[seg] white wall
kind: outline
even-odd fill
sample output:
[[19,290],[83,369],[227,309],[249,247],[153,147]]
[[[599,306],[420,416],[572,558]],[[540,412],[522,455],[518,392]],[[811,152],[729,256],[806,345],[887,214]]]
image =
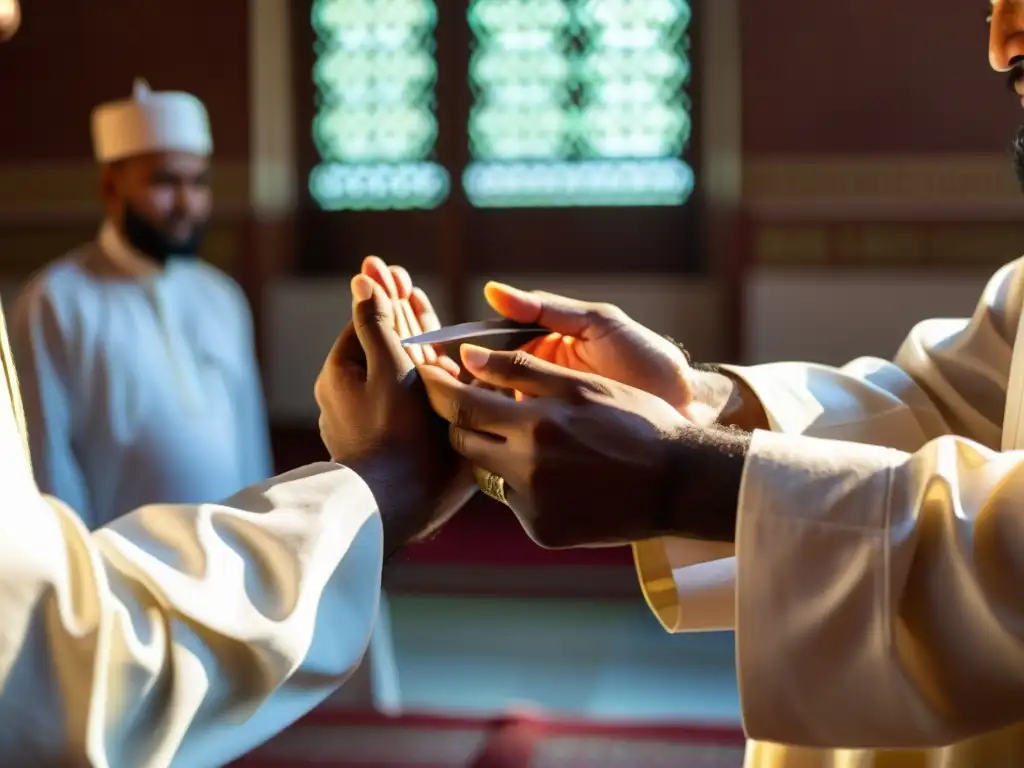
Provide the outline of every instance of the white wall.
[[[986,270],[936,273],[850,270],[768,269],[752,273],[748,286],[745,331],[747,362],[802,360],[839,364],[864,354],[890,357],[913,324],[928,317],[970,315],[989,275]],[[328,348],[351,315],[347,279],[288,279],[271,286],[267,299],[268,397],[274,417],[285,420],[312,420],[317,413],[310,389]],[[496,279],[527,288],[544,289],[586,299],[616,302],[638,320],[685,343],[697,359],[719,359],[723,349],[720,304],[715,287],[709,282],[657,276],[620,274],[601,277],[495,275]],[[478,284],[470,287],[478,299],[470,305],[473,316],[490,317]],[[0,281],[0,296],[9,308],[19,286]],[[418,282],[432,295],[441,296],[439,280],[417,275]]]
[[[339,328],[351,318],[348,279],[292,280],[280,281],[272,287],[268,296],[268,353],[272,362],[268,377],[268,397],[273,414],[284,421],[315,418],[316,410],[312,397],[312,384]],[[519,287],[552,291],[583,299],[616,303],[641,322],[686,342],[694,355],[701,358],[714,357],[721,347],[718,302],[714,287],[704,281],[682,280],[676,277],[638,276],[624,274],[604,277],[497,275],[493,278]],[[483,299],[481,282],[471,287],[472,295],[478,298],[471,305],[472,316],[482,318],[495,315]],[[417,283],[433,296],[443,296],[438,280],[416,274]],[[444,306],[437,306],[443,321],[448,320]]]
[[800,270],[763,270],[752,275],[748,285],[745,331],[747,362],[756,363],[783,360],[807,360],[831,364],[841,364],[858,357],[867,355],[891,358],[913,324],[930,317],[963,317],[971,314],[990,275],[987,271],[927,274],[921,271],[911,273],[851,271]]
[[[980,271],[927,274],[923,272],[791,270],[759,270],[749,279],[745,328],[747,362],[802,360],[839,364],[863,355],[891,357],[908,330],[918,321],[933,316],[969,316],[990,273]],[[270,361],[268,394],[275,417],[291,420],[312,419],[316,412],[311,393],[312,383],[339,328],[350,319],[350,302],[346,280],[287,280],[274,285],[267,300]],[[586,299],[615,302],[640,321],[685,343],[697,359],[719,359],[723,349],[720,302],[714,285],[704,281],[622,274],[600,277],[498,275],[494,278],[526,288],[544,289]],[[478,318],[492,315],[474,284],[472,314]],[[433,295],[442,295],[438,281],[418,276],[419,283]]]

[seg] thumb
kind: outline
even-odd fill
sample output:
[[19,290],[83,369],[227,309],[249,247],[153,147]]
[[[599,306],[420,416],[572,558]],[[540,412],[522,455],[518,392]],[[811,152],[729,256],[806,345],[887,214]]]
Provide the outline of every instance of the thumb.
[[621,310],[611,305],[587,302],[541,291],[526,292],[508,285],[491,281],[484,286],[485,297],[491,307],[499,314],[508,319],[523,323],[536,323],[562,335],[585,339],[600,334],[621,314]]
[[504,389],[512,389],[532,397],[544,397],[571,398],[585,391],[603,391],[597,377],[575,371],[547,362],[521,351],[499,352],[464,343],[461,348],[461,356],[466,369],[480,381]]
[[377,378],[387,378],[400,379],[413,369],[413,363],[403,347],[399,336],[395,330],[394,308],[383,288],[365,275],[359,274],[352,279],[351,288],[353,299],[353,325],[360,344],[366,356],[368,381]]

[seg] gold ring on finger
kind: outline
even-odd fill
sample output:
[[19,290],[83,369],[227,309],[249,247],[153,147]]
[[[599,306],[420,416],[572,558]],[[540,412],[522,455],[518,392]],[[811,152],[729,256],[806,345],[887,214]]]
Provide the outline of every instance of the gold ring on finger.
[[505,480],[501,476],[484,469],[478,467],[474,467],[474,477],[478,486],[484,494],[504,505],[508,506],[508,502],[506,494]]

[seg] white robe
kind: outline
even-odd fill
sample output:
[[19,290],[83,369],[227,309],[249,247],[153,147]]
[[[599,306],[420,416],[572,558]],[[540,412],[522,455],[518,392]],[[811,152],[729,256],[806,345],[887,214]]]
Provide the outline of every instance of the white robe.
[[193,503],[226,496],[272,475],[267,418],[255,353],[250,312],[243,293],[229,277],[199,260],[172,261],[163,272],[141,277],[128,270],[129,250],[115,230],[106,224],[98,239],[49,266],[31,282],[15,305],[11,321],[13,352],[20,373],[35,474],[41,490],[70,504],[92,530],[139,506],[151,502]]
[[[749,384],[766,410],[773,432],[755,432],[742,481],[736,547],[664,538],[634,546],[634,555],[648,602],[668,630],[676,632],[735,627],[741,704],[749,737],[747,768],[999,768],[1024,765],[1024,449],[1020,407],[1024,380],[1024,337],[1021,333],[1024,280],[1024,258],[1004,267],[991,279],[972,319],[924,321],[911,332],[893,362],[864,358],[838,369],[803,362],[730,369]],[[955,743],[951,746],[923,751],[826,750],[834,746],[925,747]],[[822,748],[787,748],[766,741]]]
[[0,348],[8,397],[0,396],[0,760],[10,766],[92,765],[98,768],[202,768],[224,765],[262,742],[319,703],[348,677],[365,652],[376,614],[382,563],[382,525],[370,490],[352,470],[328,464],[307,467],[250,488],[222,504],[155,506],[136,510],[91,534],[68,506],[39,494],[28,462],[17,389],[0,312]]
[[[91,531],[107,524],[129,511],[150,503],[195,503],[227,497],[273,475],[266,409],[255,353],[251,314],[244,294],[231,278],[202,261],[172,261],[163,273],[139,277],[129,266],[139,261],[109,222],[102,227],[98,239],[48,267],[21,293],[11,318],[12,344],[23,396],[35,478],[42,492],[67,502]],[[348,705],[397,713],[401,706],[397,662],[388,622],[373,634],[368,663],[359,672],[358,688],[344,698]],[[382,595],[380,611],[387,614],[387,597]]]

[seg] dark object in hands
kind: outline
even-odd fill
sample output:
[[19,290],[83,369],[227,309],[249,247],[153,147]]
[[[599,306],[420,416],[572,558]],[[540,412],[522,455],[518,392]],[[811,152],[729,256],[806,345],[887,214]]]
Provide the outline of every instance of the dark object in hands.
[[552,331],[539,325],[520,323],[501,318],[465,323],[449,326],[402,340],[403,346],[414,344],[448,345],[470,342],[498,351],[510,351],[518,348],[537,338],[548,335]]

